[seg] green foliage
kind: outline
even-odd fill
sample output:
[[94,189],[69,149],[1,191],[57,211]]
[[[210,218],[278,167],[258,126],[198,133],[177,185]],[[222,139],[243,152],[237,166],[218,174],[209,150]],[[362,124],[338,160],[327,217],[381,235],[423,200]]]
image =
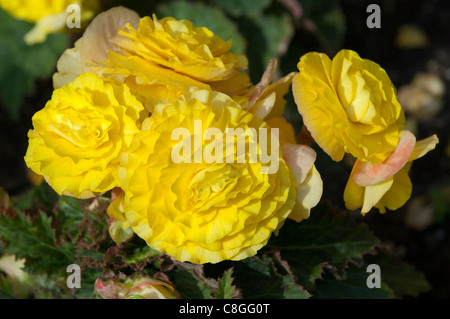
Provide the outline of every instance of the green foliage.
[[258,299],[274,299],[285,298],[304,299],[310,297],[310,293],[297,283],[295,278],[288,266],[275,255],[270,254],[248,258],[236,264],[235,269],[235,284],[242,289],[243,298]]
[[15,19],[7,13],[0,9],[0,59],[2,62],[0,66],[0,100],[13,119],[17,119],[19,115],[20,107],[27,95],[34,91],[34,79],[46,79],[50,77],[56,66],[56,62],[60,55],[68,46],[68,37],[64,34],[51,34],[44,43],[28,46],[23,39],[24,35],[31,29],[33,25],[24,21]]
[[39,272],[44,272],[50,268],[60,268],[68,265],[72,263],[75,256],[68,243],[64,243],[60,245],[57,244],[54,231],[51,225],[51,218],[47,216],[44,212],[38,211],[33,217],[17,210],[12,218],[5,215],[0,216],[0,230],[2,241],[6,244],[5,249],[8,253],[13,254],[19,257],[27,260],[26,268],[32,268]]
[[335,51],[341,47],[343,42],[343,37],[345,33],[346,26],[345,21],[345,17],[340,6],[340,1],[336,0],[326,0],[322,1],[306,0],[297,0],[302,6],[304,14],[303,19],[308,19],[316,25],[317,29],[313,30],[318,38],[319,42],[329,50],[327,51]]
[[381,271],[381,276],[384,286],[392,290],[393,297],[400,298],[405,296],[412,297],[418,297],[420,293],[426,292],[430,290],[430,285],[423,274],[415,269],[415,267],[385,252],[381,252],[376,256],[370,256],[369,263],[372,258],[380,267]]
[[215,3],[220,6],[229,13],[234,16],[241,16],[243,15],[252,16],[260,14],[261,12],[271,4],[271,0],[244,0],[246,1],[238,0],[227,0],[229,1],[214,0]]
[[[0,220],[0,233],[4,252],[26,260],[26,270],[33,280],[32,298],[93,298],[95,279],[119,276],[153,276],[164,273],[177,290],[181,298],[220,299],[244,298],[253,299],[285,298],[290,299],[319,298],[387,298],[417,295],[430,289],[426,279],[410,265],[395,261],[388,253],[377,254],[378,240],[368,229],[365,224],[358,223],[346,212],[334,212],[327,203],[322,203],[313,210],[309,219],[299,223],[288,220],[279,231],[256,256],[237,262],[226,261],[216,264],[197,265],[178,262],[149,247],[137,235],[118,247],[109,236],[106,209],[110,199],[106,196],[84,201],[64,196],[55,196],[44,183],[30,191],[36,198],[37,207],[46,207],[53,198],[53,207],[46,211],[34,208],[20,210],[10,205],[4,205]],[[82,289],[70,289],[66,287],[67,266],[73,263],[80,265],[82,273]],[[369,289],[366,284],[368,274],[365,269],[369,263],[378,263],[381,268],[382,288]],[[16,297],[8,281],[0,275],[0,298]],[[29,192],[23,196],[29,202]],[[2,198],[6,198],[7,194],[3,192]]]
[[354,260],[360,260],[365,253],[372,252],[375,246],[379,241],[367,228],[365,224],[356,224],[348,212],[333,212],[327,204],[321,204],[313,210],[309,219],[303,222],[298,224],[292,221],[288,220],[281,230],[279,236],[270,241],[268,247],[272,247],[280,250],[281,257],[287,261],[291,266],[300,283],[308,288],[313,288],[315,280],[320,277],[325,267],[331,269],[338,275],[339,271],[346,267],[348,262]]
[[276,15],[272,14],[260,14],[251,18],[247,17],[242,17],[239,19],[240,27],[248,42],[247,55],[252,57],[249,61],[249,65],[250,75],[253,82],[258,83],[271,58],[279,58],[283,55],[292,36],[294,30],[289,17],[287,14]]
[[234,295],[236,295],[235,290],[236,287],[232,285],[233,279],[232,275],[233,271],[232,267],[230,269],[224,272],[223,277],[218,280],[218,288],[214,290],[214,295],[216,299],[229,299],[233,298]]
[[350,265],[345,274],[345,278],[341,279],[338,279],[333,275],[327,272],[322,279],[316,281],[316,292],[313,298],[324,299],[385,299],[393,297],[393,292],[386,286],[382,284],[380,288],[368,288],[366,282],[368,275],[365,267],[359,268],[354,265]]

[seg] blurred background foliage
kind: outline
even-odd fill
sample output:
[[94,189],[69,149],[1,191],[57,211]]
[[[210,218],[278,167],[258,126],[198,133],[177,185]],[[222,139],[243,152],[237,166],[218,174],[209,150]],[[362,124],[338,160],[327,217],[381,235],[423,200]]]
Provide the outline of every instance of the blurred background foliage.
[[[435,150],[413,165],[411,175],[414,187],[411,199],[402,209],[381,215],[375,210],[363,217],[357,212],[340,213],[344,208],[342,195],[351,167],[351,159],[336,164],[318,148],[317,167],[324,181],[324,203],[315,209],[308,224],[285,224],[282,236],[272,240],[259,256],[240,263],[224,262],[214,267],[192,267],[170,262],[147,248],[142,250],[135,238],[123,247],[116,247],[104,230],[107,226],[102,199],[84,203],[63,197],[59,198],[44,184],[35,187],[36,177],[27,171],[23,159],[27,146],[27,132],[31,127],[31,117],[50,99],[52,91],[51,79],[59,55],[82,35],[83,29],[50,35],[44,43],[27,47],[22,37],[32,28],[32,24],[15,19],[0,9],[0,209],[0,253],[16,254],[27,259],[26,270],[35,273],[33,297],[75,296],[64,290],[65,266],[76,260],[90,269],[87,282],[91,283],[102,274],[118,271],[129,273],[151,266],[148,274],[153,276],[155,268],[166,273],[172,282],[180,283],[182,297],[231,297],[301,298],[313,295],[317,298],[360,297],[365,298],[404,297],[450,297],[450,196],[449,172],[450,98],[448,87],[450,80],[450,1],[392,0],[376,1],[354,0],[212,0],[182,1],[102,0],[102,10],[121,5],[135,10],[142,16],[155,14],[159,18],[167,16],[191,20],[195,25],[207,27],[226,40],[232,39],[232,52],[248,55],[249,73],[252,83],[257,83],[271,58],[278,58],[278,77],[297,70],[296,65],[303,54],[310,51],[325,52],[331,57],[343,48],[356,50],[362,57],[378,62],[387,72],[396,87],[408,120],[406,125],[420,139],[436,133],[441,141]],[[385,286],[378,290],[370,290],[364,285],[367,274],[361,264],[375,262],[382,266]],[[367,6],[371,3],[379,4],[381,9],[381,29],[371,29],[366,26]],[[285,115],[299,133],[302,126],[292,95],[288,94]],[[3,273],[0,277],[0,297],[24,297]],[[85,284],[75,297],[92,297],[92,288]],[[51,268],[57,272],[53,275],[61,280],[48,280],[44,270]],[[268,288],[263,293],[251,285],[263,282]],[[317,250],[306,248],[312,241],[322,249]],[[308,238],[297,238],[299,226]],[[378,260],[371,254],[379,249]],[[295,242],[297,247],[286,247]]]

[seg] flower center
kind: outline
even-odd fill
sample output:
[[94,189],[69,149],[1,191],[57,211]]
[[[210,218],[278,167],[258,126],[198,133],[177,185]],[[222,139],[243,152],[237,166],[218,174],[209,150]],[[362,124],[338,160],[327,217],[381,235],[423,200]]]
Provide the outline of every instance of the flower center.
[[188,187],[189,193],[188,207],[197,212],[202,212],[207,210],[212,207],[219,205],[220,207],[220,203],[226,200],[227,195],[237,182],[238,175],[240,174],[229,165],[224,164],[222,165],[214,165],[211,167],[207,167],[200,170],[196,173]]
[[74,114],[70,111],[66,112],[62,112],[56,116],[55,123],[50,128],[51,131],[75,146],[81,148],[94,147],[102,143],[107,137],[108,132],[112,125],[110,121],[106,119],[100,114],[93,113],[83,114]]

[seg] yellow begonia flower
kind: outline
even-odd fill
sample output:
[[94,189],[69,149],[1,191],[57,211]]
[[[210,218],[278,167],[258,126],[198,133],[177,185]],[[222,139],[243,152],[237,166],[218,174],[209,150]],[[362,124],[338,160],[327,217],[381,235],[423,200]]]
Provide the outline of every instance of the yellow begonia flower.
[[247,69],[248,62],[246,57],[229,52],[231,41],[225,41],[205,27],[196,27],[188,20],[176,20],[170,17],[159,20],[153,15],[153,19],[149,17],[143,17],[140,21],[137,29],[129,24],[119,31],[117,36],[111,39],[116,49],[108,51],[108,59],[95,68],[96,72],[105,76],[112,76],[121,81],[127,83],[136,94],[141,95],[150,111],[156,104],[169,102],[175,98],[185,93],[192,87],[211,89],[219,90],[231,95],[238,91],[242,90],[250,85],[248,75],[239,71]]
[[47,16],[59,13],[65,11],[68,6],[75,3],[80,2],[75,0],[60,0],[46,1],[24,0],[0,0],[0,7],[6,11],[14,17],[18,19],[25,20],[32,23],[35,23]]
[[413,161],[423,156],[430,151],[433,150],[438,142],[438,136],[434,135],[420,141],[416,142],[413,150],[406,164],[396,173],[385,180],[375,185],[365,186],[358,185],[355,181],[356,168],[358,166],[355,164],[346,186],[344,193],[344,199],[346,207],[351,210],[356,210],[361,208],[361,213],[364,214],[369,212],[374,207],[378,208],[381,213],[385,213],[386,209],[395,210],[403,206],[410,197],[412,190],[412,184],[408,174]]
[[111,217],[128,221],[135,233],[146,241],[149,246],[178,260],[196,263],[215,263],[225,260],[240,260],[253,255],[266,244],[271,235],[290,213],[295,203],[295,177],[283,159],[280,151],[278,155],[278,170],[271,174],[262,174],[262,168],[270,165],[259,160],[255,161],[229,162],[224,150],[222,163],[217,161],[210,163],[204,160],[196,163],[195,156],[199,151],[204,153],[215,143],[203,138],[199,148],[193,150],[194,161],[175,163],[171,156],[172,150],[180,140],[172,140],[172,132],[178,128],[186,128],[196,139],[195,120],[202,120],[202,132],[209,128],[217,128],[223,134],[232,128],[254,128],[258,135],[258,145],[261,146],[259,128],[271,130],[266,123],[244,110],[228,96],[222,93],[205,90],[193,90],[169,103],[156,106],[152,115],[143,122],[141,133],[137,134],[129,151],[122,156],[119,174],[123,196],[119,195],[107,209]]
[[230,53],[231,42],[223,40],[205,27],[196,27],[190,22],[186,20],[179,21],[169,17],[159,20],[155,17],[144,17],[140,19],[137,13],[123,7],[115,7],[96,16],[73,48],[66,50],[59,60],[53,80],[55,88],[61,87],[83,72],[94,72],[104,77],[111,77],[129,86],[133,92],[151,112],[156,104],[169,102],[194,87],[222,92],[231,96],[244,94],[251,85],[248,74],[240,72],[247,69],[248,62],[246,56]]
[[79,0],[54,0],[46,1],[24,0],[0,0],[0,7],[16,18],[30,22],[35,24],[34,28],[27,33],[24,39],[26,43],[30,45],[43,42],[46,38],[48,34],[60,31],[67,26],[67,20],[72,12],[66,9],[71,5],[75,4],[80,6],[80,21],[86,21],[91,19],[98,7],[98,0],[93,1]]
[[405,121],[404,113],[396,97],[395,89],[386,72],[377,64],[369,60],[360,58],[356,52],[349,50],[341,50],[331,61],[325,54],[313,52],[302,56],[298,65],[299,73],[293,78],[293,94],[299,111],[303,118],[304,123],[319,146],[336,161],[341,161],[345,153],[349,153],[361,161],[369,161],[375,164],[383,162],[393,151],[397,146]]
[[119,158],[131,143],[133,137],[139,130],[139,120],[144,108],[140,102],[131,94],[129,88],[125,85],[118,85],[104,81],[92,73],[84,73],[73,82],[53,92],[52,99],[39,111],[32,118],[34,129],[28,132],[29,143],[25,159],[26,165],[36,173],[43,176],[52,188],[59,194],[69,195],[79,198],[89,198],[109,190],[117,186],[117,173]]

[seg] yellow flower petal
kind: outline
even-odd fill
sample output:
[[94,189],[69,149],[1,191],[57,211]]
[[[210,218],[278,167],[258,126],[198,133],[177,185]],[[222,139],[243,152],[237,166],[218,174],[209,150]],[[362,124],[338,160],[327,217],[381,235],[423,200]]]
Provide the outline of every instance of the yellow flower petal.
[[341,50],[331,61],[325,54],[314,52],[308,53],[302,56],[298,65],[299,73],[293,78],[293,95],[299,111],[308,130],[319,146],[336,161],[342,160],[344,153],[350,153],[362,162],[369,161],[375,164],[379,164],[388,158],[397,146],[404,123],[404,113],[396,98],[395,89],[385,71],[377,64],[369,60],[360,58],[356,52],[349,50]]
[[438,136],[434,135],[416,142],[413,151],[407,153],[411,154],[406,164],[396,173],[378,184],[364,187],[357,184],[354,177],[357,171],[358,161],[353,168],[347,183],[344,193],[344,199],[346,207],[351,210],[362,208],[361,212],[364,214],[370,211],[372,207],[378,208],[381,213],[385,213],[386,209],[392,210],[396,210],[403,206],[411,196],[412,190],[412,184],[408,174],[413,160],[421,157],[430,151],[433,150],[438,142]]
[[120,155],[129,147],[134,136],[139,131],[141,114],[144,108],[130,92],[126,85],[119,86],[115,84],[105,82],[92,73],[84,73],[74,81],[54,91],[52,98],[45,107],[33,116],[33,129],[28,132],[29,143],[25,159],[27,166],[37,174],[42,175],[57,193],[82,198],[92,197],[118,186],[117,181],[117,173]]
[[293,127],[291,123],[290,123],[283,117],[273,117],[270,119],[265,121],[269,124],[269,126],[273,128],[278,128],[279,130],[279,140],[280,144],[296,144],[295,132]]
[[296,203],[290,215],[289,214],[289,218],[299,222],[305,219],[309,218],[311,209],[316,206],[319,202],[322,196],[323,190],[323,183],[320,174],[317,170],[314,164],[305,179],[301,184],[296,186]]
[[408,174],[411,164],[412,163],[408,163],[404,168],[394,175],[393,179],[393,183],[391,187],[375,206],[382,213],[386,212],[386,208],[393,211],[398,209],[403,206],[410,197],[412,192],[412,184]]
[[364,194],[365,188],[355,183],[351,174],[349,178],[348,179],[344,192],[343,196],[346,208],[350,210],[355,210],[359,209],[363,206],[364,202]]
[[409,159],[409,161],[413,161],[417,159],[422,157],[435,148],[439,141],[438,137],[435,135],[433,135],[429,137],[416,142],[414,149]]
[[365,187],[364,196],[364,202],[361,211],[362,215],[370,211],[381,199],[389,190],[393,184],[394,178],[392,177],[376,185],[370,186]]

